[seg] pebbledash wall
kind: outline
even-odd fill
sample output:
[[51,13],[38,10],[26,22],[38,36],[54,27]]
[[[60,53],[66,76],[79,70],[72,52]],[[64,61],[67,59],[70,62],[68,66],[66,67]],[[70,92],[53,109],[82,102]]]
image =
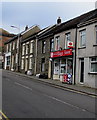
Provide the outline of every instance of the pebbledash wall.
[[[87,25],[88,20],[86,23],[86,26],[85,24],[85,23],[84,23],[78,27],[77,34],[77,56],[76,65],[77,63],[76,70],[76,84],[79,84],[84,85],[90,87],[97,88],[97,81],[96,83],[97,79],[97,21],[96,19],[94,23],[90,22],[90,25],[89,22]],[[81,37],[80,33],[83,31],[84,31],[85,39],[85,45],[83,46],[80,45],[80,41]]]

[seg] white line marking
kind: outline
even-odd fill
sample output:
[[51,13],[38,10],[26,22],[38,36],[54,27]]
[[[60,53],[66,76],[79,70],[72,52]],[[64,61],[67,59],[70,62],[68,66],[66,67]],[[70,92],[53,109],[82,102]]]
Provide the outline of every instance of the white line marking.
[[14,83],[22,87],[23,87],[32,91],[32,89],[31,88],[21,84],[17,82]]
[[[69,103],[66,102],[56,98],[51,96],[49,96],[45,94],[44,95],[46,96],[57,101],[70,106],[73,107],[75,107],[76,109],[80,109],[82,108],[78,107]],[[85,109],[81,109],[83,110],[85,111]]]

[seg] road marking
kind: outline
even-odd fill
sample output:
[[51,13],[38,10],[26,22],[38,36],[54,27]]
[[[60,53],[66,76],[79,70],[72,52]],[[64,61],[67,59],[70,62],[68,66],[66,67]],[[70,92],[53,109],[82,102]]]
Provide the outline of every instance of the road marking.
[[57,88],[70,91],[76,93],[82,94],[83,95],[87,95],[94,98],[97,98],[97,96],[93,95],[90,95],[86,93],[79,91],[73,90],[68,88],[60,87],[62,86],[52,85],[53,86],[56,88]]
[[[2,115],[0,116],[1,117],[0,120],[3,120],[3,116],[6,120],[9,120],[8,117],[0,109],[0,114]],[[2,116],[2,117],[1,116]]]
[[28,87],[17,82],[14,83],[22,87],[23,87],[32,91],[32,88]]

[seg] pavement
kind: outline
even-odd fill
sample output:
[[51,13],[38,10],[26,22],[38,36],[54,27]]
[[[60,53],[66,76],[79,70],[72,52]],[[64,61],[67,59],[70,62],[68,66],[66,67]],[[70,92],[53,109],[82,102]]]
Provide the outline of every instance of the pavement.
[[[16,72],[14,72],[15,74],[23,76],[34,79],[35,80],[37,80],[51,85],[55,87],[59,87],[60,89],[64,89],[64,88],[69,90],[81,93],[89,95],[96,96],[97,98],[97,89],[88,87],[81,85],[73,85],[72,83],[72,85],[64,83],[62,83],[62,82],[58,80],[46,79],[41,79],[35,76],[30,76],[22,73]],[[7,72],[11,72],[13,71],[9,71]]]

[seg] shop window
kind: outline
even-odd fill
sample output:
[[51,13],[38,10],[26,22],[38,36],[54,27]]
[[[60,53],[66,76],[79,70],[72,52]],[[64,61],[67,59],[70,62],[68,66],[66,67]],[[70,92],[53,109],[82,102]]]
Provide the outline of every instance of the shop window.
[[55,48],[56,52],[58,50],[60,50],[60,37],[58,35],[55,39]]
[[62,59],[61,61],[60,59],[60,73],[66,73],[66,59]]
[[10,56],[7,56],[7,65],[10,65]]
[[54,51],[54,41],[53,37],[50,41],[50,50],[51,52]]
[[54,63],[54,74],[59,74],[59,64],[60,66],[59,60],[55,60]]
[[44,72],[45,70],[45,58],[42,58],[41,61],[41,71]]
[[86,47],[86,30],[82,30],[81,32],[80,30],[80,47]]
[[92,57],[94,58],[90,58],[90,72],[94,72],[95,73],[96,72],[97,74],[97,57]]
[[42,41],[42,53],[45,53],[46,49],[46,41]]
[[65,36],[65,49],[69,48],[68,47],[68,42],[71,41],[71,34],[70,33],[66,33]]
[[67,59],[67,73],[73,74],[72,73],[72,57],[71,59]]

